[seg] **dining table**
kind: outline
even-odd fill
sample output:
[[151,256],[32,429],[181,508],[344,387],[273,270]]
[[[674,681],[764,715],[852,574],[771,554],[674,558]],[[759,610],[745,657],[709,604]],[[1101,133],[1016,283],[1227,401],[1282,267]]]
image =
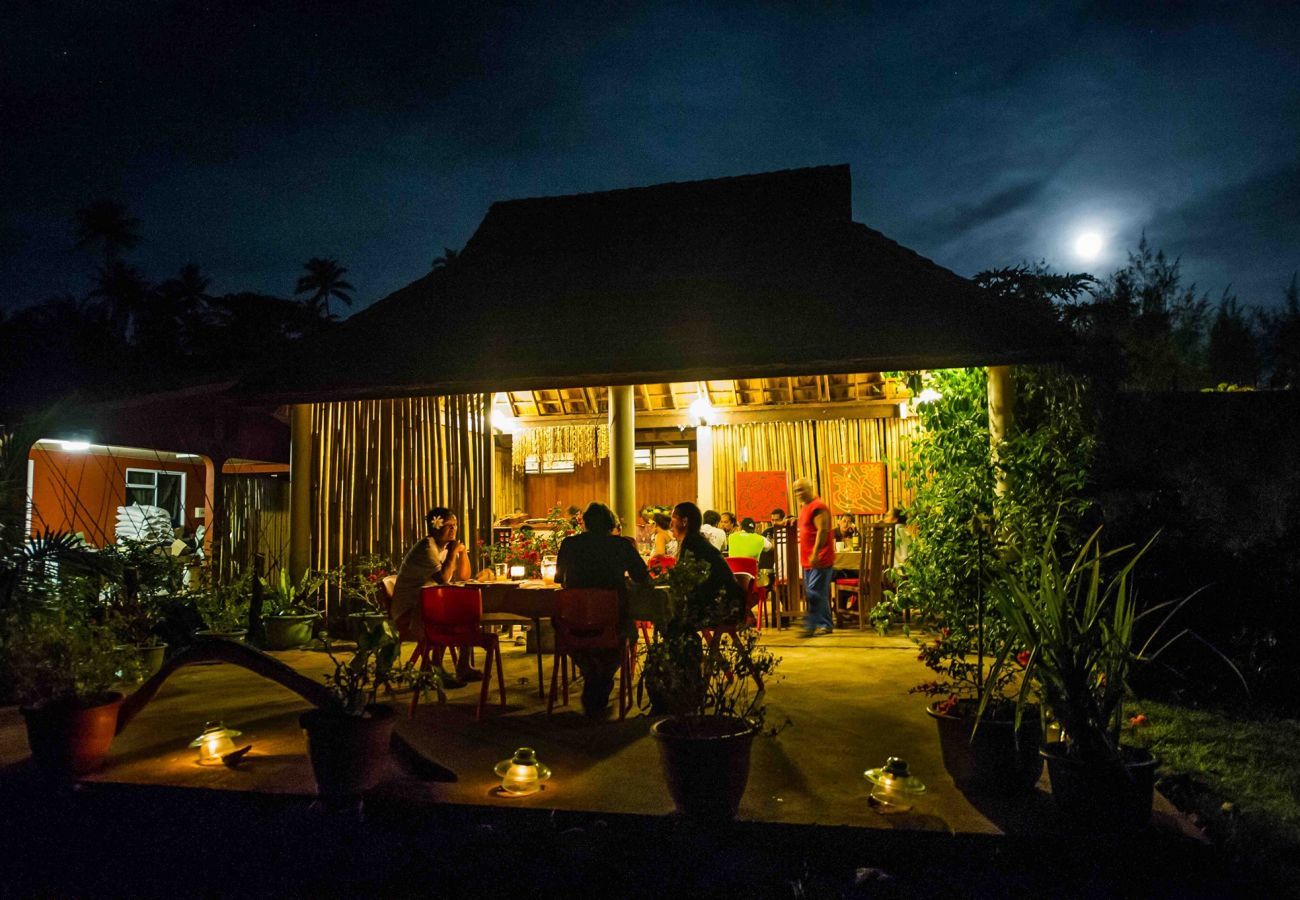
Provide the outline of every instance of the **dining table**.
[[[555,609],[555,594],[562,587],[554,582],[538,579],[503,581],[481,581],[473,580],[459,583],[463,586],[478,589],[482,600],[483,624],[515,624],[530,621],[534,628],[539,697],[545,697],[542,645],[540,634],[541,619],[553,617]],[[629,616],[632,621],[645,621],[661,624],[667,617],[668,603],[666,587],[657,588],[648,584],[630,583],[627,591]]]

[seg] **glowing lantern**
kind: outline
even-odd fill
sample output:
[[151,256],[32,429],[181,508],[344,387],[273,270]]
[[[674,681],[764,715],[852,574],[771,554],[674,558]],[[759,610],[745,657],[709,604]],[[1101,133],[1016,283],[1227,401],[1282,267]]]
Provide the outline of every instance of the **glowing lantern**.
[[541,789],[541,783],[551,777],[551,770],[537,759],[535,752],[532,748],[522,747],[516,750],[512,758],[498,763],[494,770],[497,776],[502,777],[501,790],[505,793],[516,796],[521,796],[535,793]]
[[917,778],[909,774],[907,762],[900,758],[890,756],[883,767],[869,769],[864,772],[864,776],[873,786],[869,799],[881,808],[882,812],[905,811],[911,809],[913,797],[926,792],[926,786]]
[[526,568],[522,565],[511,565],[509,569],[509,575],[512,580],[520,580],[524,578],[526,574]]
[[554,582],[557,570],[557,558],[553,555],[548,555],[543,557],[541,564],[541,575],[544,580]]
[[207,722],[203,731],[189,746],[198,749],[198,762],[202,765],[217,765],[222,763],[222,758],[236,750],[232,737],[240,736],[241,732],[226,728],[221,721]]

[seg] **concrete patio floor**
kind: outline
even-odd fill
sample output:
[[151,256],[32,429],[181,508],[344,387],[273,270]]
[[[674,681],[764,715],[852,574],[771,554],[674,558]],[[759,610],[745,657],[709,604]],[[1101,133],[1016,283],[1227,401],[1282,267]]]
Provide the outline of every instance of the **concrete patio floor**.
[[[942,766],[935,724],[924,714],[925,699],[907,690],[928,677],[909,639],[842,629],[829,636],[803,641],[792,631],[766,632],[765,643],[784,659],[781,680],[768,688],[769,725],[792,720],[778,735],[755,740],[749,784],[739,818],[759,822],[924,830],[963,834],[1036,834],[1056,827],[1045,774],[1035,794],[1015,801],[969,798],[956,789]],[[659,769],[658,750],[648,732],[651,719],[634,711],[626,721],[591,721],[579,713],[577,692],[571,691],[571,705],[548,717],[537,693],[535,659],[518,646],[503,644],[508,706],[504,713],[492,705],[481,723],[474,720],[477,685],[449,692],[446,705],[422,701],[414,721],[402,717],[396,728],[414,747],[458,775],[454,783],[415,780],[393,763],[385,791],[419,806],[427,803],[660,815],[674,810]],[[298,696],[237,666],[213,663],[180,669],[115,742],[106,766],[88,781],[312,796],[315,792],[297,715],[309,708]],[[882,764],[889,755],[904,756],[929,789],[910,813],[882,815],[870,809],[863,769]],[[503,798],[494,793],[493,765],[520,746],[532,746],[555,773],[543,792],[526,798]],[[200,767],[188,744],[212,718],[239,730],[254,749],[238,768]],[[0,708],[0,766],[9,767],[28,756],[24,728],[16,708]],[[275,655],[305,674],[319,676],[332,669],[325,653],[303,649]],[[1156,825],[1187,832],[1182,816],[1157,796]]]

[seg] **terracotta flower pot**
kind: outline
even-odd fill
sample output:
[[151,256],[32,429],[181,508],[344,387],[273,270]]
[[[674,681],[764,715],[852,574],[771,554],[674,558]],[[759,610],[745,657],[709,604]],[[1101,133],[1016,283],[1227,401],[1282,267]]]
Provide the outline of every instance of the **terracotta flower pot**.
[[356,797],[375,785],[384,772],[395,720],[393,709],[385,704],[368,706],[364,716],[352,716],[330,710],[313,709],[300,717],[300,723],[307,734],[308,753],[320,797],[326,800],[345,800]]
[[1039,753],[1046,759],[1054,801],[1071,826],[1082,830],[1111,833],[1136,831],[1146,826],[1150,819],[1153,801],[1156,760],[1149,752],[1139,748],[1123,747],[1121,760],[1098,762],[1081,761],[1066,755],[1065,743],[1044,744]]
[[936,709],[938,701],[928,706],[926,711],[936,723],[945,767],[960,791],[1003,795],[1031,791],[1041,775],[1043,764],[1039,751],[1042,740],[1042,731],[1037,709],[1027,709],[1017,734],[1013,720],[999,720],[985,716],[972,736],[978,704],[974,701],[960,701],[954,711],[943,714]]
[[62,701],[42,704],[35,707],[24,707],[21,711],[26,723],[29,747],[36,765],[48,775],[61,778],[75,777],[93,772],[101,767],[107,755],[116,731],[118,712],[124,696],[119,693],[111,693],[97,703]]
[[664,776],[677,810],[682,814],[701,819],[728,820],[736,816],[747,784],[754,727],[744,719],[725,717],[707,717],[690,720],[677,717],[668,717],[655,723],[650,731],[658,743]]

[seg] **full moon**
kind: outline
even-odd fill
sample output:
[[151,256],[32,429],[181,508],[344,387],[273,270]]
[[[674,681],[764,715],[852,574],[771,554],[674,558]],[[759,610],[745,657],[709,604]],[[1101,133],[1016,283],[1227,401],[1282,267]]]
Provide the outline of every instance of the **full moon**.
[[1097,232],[1089,231],[1079,234],[1074,243],[1074,249],[1077,256],[1082,260],[1089,261],[1096,259],[1099,255],[1103,247],[1103,239]]

